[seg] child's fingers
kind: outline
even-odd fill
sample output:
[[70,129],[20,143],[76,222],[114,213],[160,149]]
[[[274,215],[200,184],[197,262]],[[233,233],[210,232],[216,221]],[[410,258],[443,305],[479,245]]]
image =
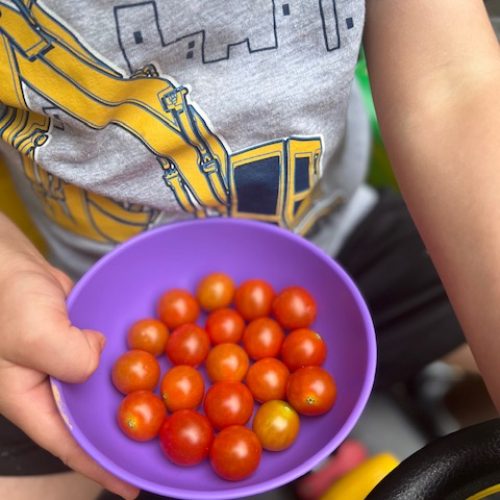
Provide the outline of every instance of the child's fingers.
[[12,363],[54,376],[68,382],[81,382],[87,379],[97,368],[104,343],[104,337],[98,332],[76,328],[70,323],[65,302],[65,295],[72,286],[71,280],[63,272],[53,268],[49,270],[36,268],[19,274],[17,279],[6,282],[6,286],[0,287],[0,317],[1,329],[0,358],[4,358]]
[[42,447],[61,459],[68,467],[85,475],[101,484],[104,488],[117,494],[127,499],[134,499],[138,494],[138,489],[120,480],[103,469],[81,449],[71,435],[58,412],[54,402],[48,380],[44,378],[44,381],[21,396],[11,398],[3,404],[2,413]]

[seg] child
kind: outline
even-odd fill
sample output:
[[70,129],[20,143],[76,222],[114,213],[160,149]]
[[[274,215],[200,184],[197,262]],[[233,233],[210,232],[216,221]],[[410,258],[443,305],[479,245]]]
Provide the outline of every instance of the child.
[[[366,18],[363,0],[199,1],[153,0],[139,3],[111,0],[68,2],[64,0],[0,0],[0,146],[21,194],[50,245],[49,265],[7,219],[0,219],[0,320],[1,413],[69,466],[129,499],[136,491],[103,471],[75,445],[57,414],[48,388],[46,373],[71,382],[84,380],[95,370],[104,341],[98,332],[81,331],[69,324],[63,303],[72,283],[63,271],[76,279],[96,259],[118,243],[149,228],[175,220],[215,216],[248,217],[277,224],[309,238],[342,263],[363,291],[372,311],[379,340],[379,386],[401,380],[463,343],[461,331],[427,254],[399,197],[363,186],[369,147],[368,127],[352,77]],[[500,395],[493,369],[497,344],[494,315],[496,246],[492,233],[496,208],[494,190],[498,153],[492,132],[499,123],[498,99],[499,49],[480,0],[373,0],[367,4],[366,47],[382,131],[408,204],[447,285],[494,396]],[[58,471],[60,466],[27,467],[23,456],[15,463],[23,475]],[[20,473],[5,460],[4,475]],[[36,416],[27,410],[29,404],[37,407]]]

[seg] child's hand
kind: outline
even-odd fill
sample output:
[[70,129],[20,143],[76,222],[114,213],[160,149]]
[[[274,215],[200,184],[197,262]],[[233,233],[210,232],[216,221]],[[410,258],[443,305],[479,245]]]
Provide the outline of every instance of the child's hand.
[[0,413],[19,427],[37,443],[58,457],[71,468],[80,472],[98,482],[108,489],[128,499],[136,496],[138,491],[100,468],[78,445],[71,436],[58,412],[52,394],[47,375],[52,375],[66,382],[82,382],[96,370],[104,343],[104,337],[97,332],[79,329],[71,325],[67,316],[65,299],[72,285],[71,280],[62,272],[49,265],[17,228],[0,214]]

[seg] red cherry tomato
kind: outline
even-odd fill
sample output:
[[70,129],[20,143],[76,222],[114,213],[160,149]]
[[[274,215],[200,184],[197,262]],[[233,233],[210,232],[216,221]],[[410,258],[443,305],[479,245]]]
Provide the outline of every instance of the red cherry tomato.
[[192,410],[181,410],[172,414],[165,422],[160,431],[160,440],[161,448],[166,456],[175,464],[182,466],[192,466],[197,464],[204,460],[208,455],[213,439],[213,430],[208,419],[204,416]]
[[166,353],[171,362],[175,365],[184,365],[197,366],[205,360],[210,348],[210,340],[207,333],[201,328],[194,324],[186,324],[175,329],[168,339],[166,347]]
[[257,360],[269,357],[274,357],[278,355],[285,337],[284,331],[276,321],[270,318],[258,318],[249,323],[244,332],[243,337],[243,345],[247,353],[252,359]]
[[225,308],[227,309],[220,309],[213,312],[208,316],[206,324],[206,330],[213,344],[229,343],[227,342],[238,343],[241,339],[245,326],[245,322],[239,313],[235,310]]
[[232,481],[236,481],[241,480],[249,476],[257,469],[261,459],[262,449],[260,442],[254,432],[242,426],[231,426],[222,430],[214,439],[210,452],[210,460],[212,467],[217,474],[224,479]]
[[242,425],[246,424],[252,415],[254,402],[253,398],[248,388],[243,384],[239,382],[218,382],[207,391],[204,403],[204,410],[206,415],[212,424],[217,429],[221,429],[233,425]]
[[257,411],[253,421],[253,430],[259,439],[263,448],[270,451],[281,451],[291,446],[295,440],[298,434],[300,425],[300,420],[296,411],[287,402],[276,400],[272,400],[263,404]]
[[269,316],[272,307],[272,303],[275,295],[272,286],[264,280],[256,279],[243,282],[237,289],[235,296],[235,307],[245,320],[249,321],[257,318]]
[[220,381],[237,382],[242,381],[248,371],[249,363],[248,355],[238,344],[228,343],[218,345],[211,350],[208,355],[205,364],[208,376],[212,382],[222,382]]
[[155,356],[158,356],[164,353],[166,344],[168,337],[168,330],[165,324],[159,320],[146,318],[138,321],[133,324],[129,330],[127,336],[127,342],[129,349],[137,349],[146,351]]
[[255,400],[261,402],[265,402],[271,400],[276,400],[285,399],[286,395],[286,387],[289,374],[289,371],[285,364],[274,358],[264,358],[253,364],[249,369],[245,381]]
[[200,313],[200,309],[196,300],[190,293],[185,290],[179,289],[172,289],[163,294],[158,301],[157,310],[158,317],[172,330],[184,324],[196,322]]
[[307,329],[298,329],[290,333],[284,340],[281,350],[281,357],[283,361],[292,372],[299,368],[307,366],[319,366],[323,364],[326,358],[327,352],[326,344],[317,332]]
[[121,430],[130,438],[137,441],[147,441],[155,438],[158,434],[166,416],[166,409],[161,399],[150,391],[137,391],[129,394],[123,399],[119,407],[117,416],[118,424]]
[[303,415],[310,416],[315,416],[323,414],[330,410],[335,402],[337,392],[335,382],[329,373],[322,367],[310,367],[300,368],[289,376],[287,387],[287,399],[296,411]]
[[139,350],[132,350],[126,352],[117,359],[112,368],[112,382],[117,389],[124,394],[128,394],[135,391],[146,390],[152,391],[156,386],[159,380],[160,374],[160,367],[158,362],[154,356],[147,352]]
[[272,308],[274,316],[281,325],[286,329],[290,330],[309,327],[315,321],[317,309],[316,303],[312,296],[303,288],[298,286],[292,286],[285,289],[279,293],[273,302]]
[[195,409],[200,405],[204,395],[204,382],[202,376],[196,369],[191,366],[185,365],[180,365],[172,368],[165,374],[161,382],[160,389],[163,400],[168,410],[172,412],[184,409]]
[[201,280],[197,287],[196,296],[201,307],[207,311],[211,311],[229,306],[233,300],[235,292],[235,285],[232,279],[227,274],[221,273],[212,273]]

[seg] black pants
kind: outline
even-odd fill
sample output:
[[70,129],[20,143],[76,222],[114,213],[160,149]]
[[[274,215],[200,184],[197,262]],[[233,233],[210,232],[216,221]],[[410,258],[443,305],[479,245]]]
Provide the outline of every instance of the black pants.
[[351,235],[343,247],[337,259],[359,287],[369,307],[374,323],[377,338],[378,358],[377,363],[376,388],[384,388],[398,382],[407,380],[431,362],[438,359],[465,342],[463,334],[429,256],[401,197],[390,190],[381,191],[378,203]]
[[[369,306],[374,321],[378,342],[378,363],[376,387],[382,388],[410,378],[429,363],[441,357],[463,343],[463,335],[438,277],[404,204],[399,195],[390,191],[382,191],[377,204],[371,212],[349,237],[337,259],[356,282]],[[0,416],[0,475],[21,475],[44,474],[66,470],[65,466],[49,454],[37,447],[20,431]]]

